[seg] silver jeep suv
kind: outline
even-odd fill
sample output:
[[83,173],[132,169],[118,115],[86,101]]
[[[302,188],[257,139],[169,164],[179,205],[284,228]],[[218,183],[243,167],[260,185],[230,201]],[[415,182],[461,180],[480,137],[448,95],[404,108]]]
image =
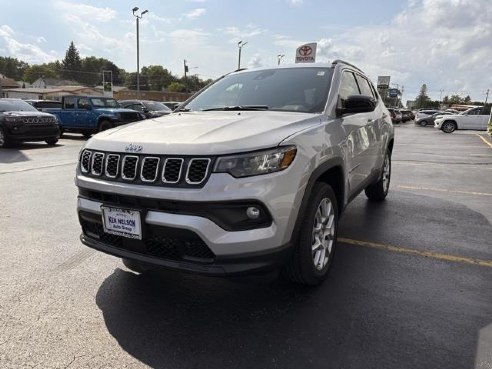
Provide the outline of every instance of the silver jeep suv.
[[338,220],[347,204],[363,190],[370,200],[384,201],[389,189],[394,134],[390,116],[374,86],[361,70],[339,59],[331,64],[302,64],[238,71],[224,76],[194,96],[170,115],[112,129],[95,135],[81,151],[76,176],[78,191],[78,214],[82,230],[81,241],[88,246],[122,258],[126,266],[139,272],[155,266],[219,276],[255,273],[281,268],[289,278],[298,283],[313,285],[321,283],[330,269],[336,248]]

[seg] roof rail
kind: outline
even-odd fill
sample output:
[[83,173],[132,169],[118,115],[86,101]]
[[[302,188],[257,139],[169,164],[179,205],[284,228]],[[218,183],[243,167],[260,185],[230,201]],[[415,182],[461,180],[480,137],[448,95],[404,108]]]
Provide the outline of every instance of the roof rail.
[[333,66],[337,64],[342,63],[352,67],[363,73],[363,71],[361,69],[357,67],[352,64],[340,59],[337,59],[332,62],[332,66]]

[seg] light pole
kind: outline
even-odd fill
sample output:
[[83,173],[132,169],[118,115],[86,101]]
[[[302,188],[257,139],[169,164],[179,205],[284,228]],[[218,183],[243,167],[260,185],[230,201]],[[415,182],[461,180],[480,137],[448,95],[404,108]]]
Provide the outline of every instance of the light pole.
[[136,19],[136,30],[137,50],[137,100],[140,96],[140,91],[139,70],[139,21],[143,16],[144,14],[148,13],[148,10],[143,10],[140,14],[136,14],[136,12],[140,9],[137,7],[133,7],[132,12]]
[[441,109],[442,103],[442,94],[444,91],[444,89],[441,89],[439,90],[440,92],[439,105],[439,109]]
[[238,42],[239,55],[238,56],[238,70],[240,69],[241,61],[241,53],[242,47],[246,45],[249,42],[243,42],[242,40]]
[[286,55],[282,54],[278,54],[277,57],[278,61],[278,65],[280,65],[281,61],[281,59]]

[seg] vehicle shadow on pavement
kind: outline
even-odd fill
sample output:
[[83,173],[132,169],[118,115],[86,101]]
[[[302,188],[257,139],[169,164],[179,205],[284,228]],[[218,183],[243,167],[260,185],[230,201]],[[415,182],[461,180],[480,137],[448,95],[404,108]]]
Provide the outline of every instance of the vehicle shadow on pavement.
[[[410,256],[396,255],[390,263],[384,251],[341,245],[328,280],[319,288],[304,288],[278,279],[250,284],[157,270],[140,276],[117,268],[102,284],[96,296],[96,303],[101,310],[108,330],[126,352],[150,367],[157,368],[407,368],[425,367],[473,368],[477,344],[477,332],[491,321],[483,311],[484,307],[470,306],[475,298],[477,280],[458,279],[449,285],[455,273],[447,264],[426,260],[416,264]],[[432,268],[421,268],[422,263],[432,263]],[[456,298],[456,287],[461,295]]]
[[25,162],[30,160],[25,154],[20,151],[16,149],[0,149],[0,163],[6,163],[4,164],[20,162]]

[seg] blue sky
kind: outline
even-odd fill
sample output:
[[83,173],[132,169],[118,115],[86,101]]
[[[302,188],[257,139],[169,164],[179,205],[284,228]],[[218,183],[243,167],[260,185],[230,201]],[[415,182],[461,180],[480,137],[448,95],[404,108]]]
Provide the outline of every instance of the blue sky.
[[136,6],[143,10],[148,9],[140,23],[140,66],[162,65],[179,77],[183,72],[183,59],[187,60],[191,73],[203,78],[215,78],[236,68],[238,59],[237,41],[249,42],[242,50],[242,67],[276,66],[278,54],[285,54],[282,63],[293,62],[296,47],[305,42],[318,42],[317,61],[328,61],[340,58],[356,64],[375,80],[378,75],[390,75],[392,84],[404,87],[404,100],[414,98],[418,93],[421,85],[426,82],[431,98],[452,94],[469,95],[475,100],[485,100],[485,90],[492,87],[492,7],[489,0],[368,0],[345,1],[309,0],[177,0],[173,1],[127,0],[100,1],[88,0],[16,0],[3,3],[0,18],[0,55],[16,57],[31,64],[38,64],[63,58],[70,42],[74,42],[82,56],[105,57],[129,72],[136,71],[136,48],[135,21],[131,9]]

